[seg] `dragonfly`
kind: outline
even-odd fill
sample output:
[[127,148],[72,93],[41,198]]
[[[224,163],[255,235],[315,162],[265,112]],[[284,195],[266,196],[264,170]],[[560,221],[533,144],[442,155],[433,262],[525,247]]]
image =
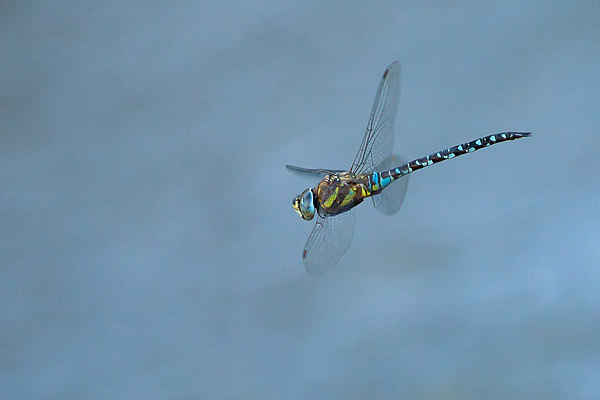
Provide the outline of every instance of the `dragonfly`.
[[285,167],[295,173],[321,179],[316,186],[306,189],[292,200],[292,207],[303,220],[311,220],[316,217],[316,222],[302,252],[302,260],[307,271],[313,275],[321,275],[335,265],[350,246],[354,234],[356,219],[354,207],[370,196],[375,209],[387,215],[393,215],[400,209],[406,194],[409,174],[431,165],[499,143],[531,136],[531,132],[502,132],[483,137],[436,152],[406,163],[397,155],[392,153],[394,134],[394,122],[399,100],[401,67],[399,62],[395,61],[388,66],[380,81],[365,132],[359,149],[349,170],[312,169],[289,165]]

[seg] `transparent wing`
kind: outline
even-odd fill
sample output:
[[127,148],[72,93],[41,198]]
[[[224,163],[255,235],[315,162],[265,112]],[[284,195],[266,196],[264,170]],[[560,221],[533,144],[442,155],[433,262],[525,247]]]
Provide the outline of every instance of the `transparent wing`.
[[303,262],[307,271],[312,275],[321,275],[333,267],[350,246],[353,237],[355,225],[355,209],[350,210],[332,217],[323,218],[317,215],[317,221],[308,239],[303,251]]
[[339,170],[317,169],[311,169],[300,167],[290,165],[286,165],[286,168],[294,173],[305,176],[310,177],[318,178],[322,179],[324,177],[328,174],[346,172],[343,170]]
[[389,65],[384,73],[379,85],[371,112],[367,128],[362,141],[361,145],[350,170],[353,174],[359,174],[372,172],[376,170],[376,166],[391,155],[393,144],[393,127],[399,100],[401,72],[399,62],[396,61]]
[[[393,182],[378,195],[372,196],[373,204],[376,209],[384,214],[389,215],[395,214],[400,209],[406,194],[408,183],[408,176],[405,176]],[[407,162],[397,155],[391,155],[378,165],[376,167],[377,171],[386,171],[398,166],[406,163]]]

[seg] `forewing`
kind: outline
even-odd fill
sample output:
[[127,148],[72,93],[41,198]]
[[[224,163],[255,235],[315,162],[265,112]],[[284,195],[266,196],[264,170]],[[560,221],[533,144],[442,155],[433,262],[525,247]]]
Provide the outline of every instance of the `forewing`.
[[299,175],[311,178],[316,178],[321,179],[330,174],[337,173],[345,172],[344,170],[340,170],[318,169],[312,169],[295,166],[290,165],[286,165],[286,168],[292,172]]
[[353,209],[335,216],[324,218],[317,215],[317,221],[308,239],[303,251],[303,262],[307,271],[312,275],[321,275],[333,267],[349,247],[352,241],[355,225],[355,212]]
[[[373,203],[376,209],[384,214],[389,215],[395,214],[400,209],[406,194],[409,176],[402,176],[400,179],[394,181],[379,194],[372,197]],[[386,171],[405,163],[406,162],[397,155],[391,155],[378,165],[376,167],[377,171]]]
[[398,106],[400,90],[401,70],[399,61],[394,61],[385,71],[378,87],[367,127],[361,145],[350,170],[354,174],[370,173],[376,170],[376,166],[391,155],[393,145],[394,125],[395,116]]

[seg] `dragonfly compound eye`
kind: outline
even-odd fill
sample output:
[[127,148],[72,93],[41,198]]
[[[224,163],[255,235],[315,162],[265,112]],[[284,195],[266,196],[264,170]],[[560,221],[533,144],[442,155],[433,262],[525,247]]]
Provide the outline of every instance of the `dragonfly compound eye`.
[[300,214],[303,219],[308,220],[312,220],[314,216],[315,212],[313,193],[310,188],[303,191],[303,192],[300,196]]

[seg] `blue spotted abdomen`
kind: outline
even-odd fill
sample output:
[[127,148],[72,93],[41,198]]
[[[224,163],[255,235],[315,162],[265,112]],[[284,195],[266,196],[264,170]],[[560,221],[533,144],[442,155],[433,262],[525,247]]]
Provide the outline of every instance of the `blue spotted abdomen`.
[[394,177],[394,175],[389,171],[379,172],[375,172],[369,176],[369,190],[373,196],[374,195],[380,192],[392,183],[396,179],[402,176],[400,169],[396,168],[398,171],[398,176]]
[[395,180],[403,176],[433,164],[465,154],[473,152],[482,148],[488,147],[494,144],[531,136],[530,132],[506,132],[487,136],[434,153],[422,158],[416,159],[393,169],[387,171],[375,172],[369,176],[369,190],[373,195],[377,194],[387,187]]

